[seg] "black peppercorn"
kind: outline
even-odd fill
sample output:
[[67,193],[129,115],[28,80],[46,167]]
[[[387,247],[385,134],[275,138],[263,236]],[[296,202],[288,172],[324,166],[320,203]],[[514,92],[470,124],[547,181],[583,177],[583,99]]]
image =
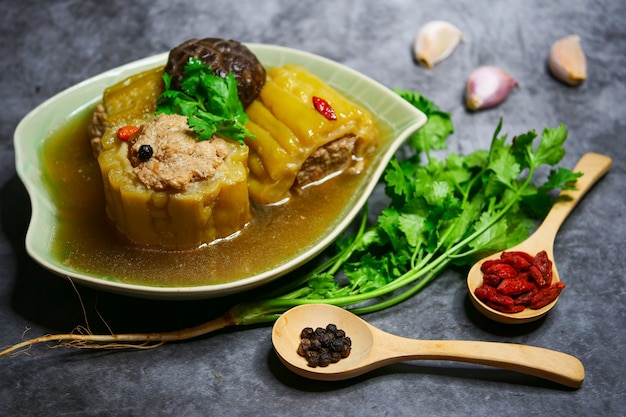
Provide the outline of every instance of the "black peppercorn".
[[153,155],[153,150],[151,146],[146,144],[140,146],[138,150],[138,154],[137,154],[139,159],[144,162],[150,159]]
[[305,357],[307,361],[309,366],[314,367],[318,366],[319,364],[319,352],[310,350],[306,352]]
[[298,349],[298,354],[301,356],[305,356],[306,352],[310,349],[311,345],[311,340],[307,338],[302,338],[301,342]]
[[313,367],[321,366],[325,367],[332,363],[335,363],[348,356],[351,350],[351,342],[350,338],[346,336],[344,331],[338,328],[333,324],[328,324],[326,328],[318,327],[314,330],[310,327],[304,328],[301,332],[301,342],[297,350],[298,354],[306,358],[308,366]]
[[316,338],[311,339],[311,348],[315,350],[319,350],[322,348],[322,344],[320,339],[316,337]]
[[309,327],[302,329],[301,336],[299,337],[303,338],[312,339],[314,334],[314,330],[310,327]]
[[331,362],[331,360],[330,356],[327,352],[323,352],[319,354],[318,364],[319,366],[324,367],[328,366]]

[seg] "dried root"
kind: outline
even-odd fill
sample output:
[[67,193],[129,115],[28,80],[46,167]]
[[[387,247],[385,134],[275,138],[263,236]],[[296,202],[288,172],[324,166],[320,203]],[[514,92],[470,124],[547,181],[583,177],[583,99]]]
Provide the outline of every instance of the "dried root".
[[234,315],[228,312],[221,317],[191,328],[175,331],[159,333],[112,334],[93,334],[86,328],[81,326],[76,328],[73,333],[61,334],[49,334],[23,341],[0,351],[0,357],[7,356],[16,356],[22,354],[29,354],[32,347],[39,344],[48,344],[49,349],[59,348],[63,347],[81,349],[150,349],[158,347],[168,342],[187,340],[214,332],[225,327],[240,324]]

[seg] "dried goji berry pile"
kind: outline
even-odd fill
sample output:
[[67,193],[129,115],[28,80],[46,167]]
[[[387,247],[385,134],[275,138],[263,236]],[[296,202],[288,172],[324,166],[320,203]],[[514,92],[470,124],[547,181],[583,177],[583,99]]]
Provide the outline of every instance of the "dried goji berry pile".
[[492,308],[505,313],[516,313],[522,311],[527,307],[534,309],[538,309],[550,303],[556,299],[565,285],[560,281],[552,283],[552,262],[548,257],[546,252],[542,251],[533,256],[527,253],[518,251],[504,251],[499,259],[485,261],[480,267],[483,274],[483,284],[475,290],[475,294],[479,299]]

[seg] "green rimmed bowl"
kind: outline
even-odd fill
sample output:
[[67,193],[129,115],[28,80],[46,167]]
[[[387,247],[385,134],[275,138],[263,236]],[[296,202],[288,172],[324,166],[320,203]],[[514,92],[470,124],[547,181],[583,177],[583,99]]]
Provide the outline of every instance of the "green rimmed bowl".
[[334,223],[304,248],[294,248],[294,255],[273,268],[229,282],[206,285],[177,287],[130,284],[72,268],[57,257],[51,247],[55,228],[60,220],[60,214],[45,183],[41,157],[41,149],[51,133],[64,126],[80,111],[99,102],[105,88],[118,82],[133,74],[165,64],[168,52],[136,61],[108,71],[80,83],[54,96],[30,112],[19,124],[14,135],[17,173],[28,191],[32,206],[32,214],[26,237],[26,249],[30,256],[45,268],[56,274],[71,278],[74,282],[109,291],[135,296],[159,299],[195,299],[208,298],[231,294],[250,289],[275,279],[301,266],[327,248],[361,211],[392,157],[404,141],[426,122],[426,116],[385,86],[341,64],[317,55],[284,47],[260,44],[246,44],[263,64],[269,67],[292,63],[302,65],[344,94],[365,107],[380,121],[380,144],[349,203],[341,210]]

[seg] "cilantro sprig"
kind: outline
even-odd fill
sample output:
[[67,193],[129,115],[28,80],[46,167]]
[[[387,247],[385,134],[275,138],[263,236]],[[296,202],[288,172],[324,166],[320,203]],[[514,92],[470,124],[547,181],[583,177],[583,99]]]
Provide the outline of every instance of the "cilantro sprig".
[[[575,180],[581,175],[564,168],[553,168],[565,154],[564,143],[567,137],[566,126],[545,129],[539,137],[534,130],[518,136],[509,142],[506,135],[501,135],[502,121],[496,127],[489,150],[479,150],[464,156],[452,152],[442,160],[432,157],[432,151],[446,149],[446,139],[454,130],[449,114],[442,111],[432,102],[416,92],[396,90],[398,94],[428,115],[427,124],[410,138],[407,144],[414,152],[404,159],[394,158],[388,166],[383,180],[390,203],[379,215],[375,223],[369,226],[365,212],[356,233],[345,232],[337,241],[329,258],[312,271],[253,302],[237,305],[231,311],[241,325],[272,321],[288,308],[305,303],[325,303],[345,307],[358,314],[384,309],[412,297],[450,266],[471,265],[482,256],[513,246],[528,237],[537,220],[546,215],[554,200],[550,193],[556,189],[571,189]],[[541,185],[535,185],[537,171],[544,166],[550,167],[548,178]]]
[[203,64],[200,59],[191,57],[184,69],[184,76],[180,90],[171,90],[171,76],[167,73],[162,74],[166,89],[157,100],[157,114],[179,114],[187,117],[188,125],[199,134],[199,140],[209,140],[215,135],[231,139],[243,144],[246,137],[251,138],[256,137],[245,127],[248,117],[238,96],[237,83],[232,72],[223,78],[214,74],[209,65]]

